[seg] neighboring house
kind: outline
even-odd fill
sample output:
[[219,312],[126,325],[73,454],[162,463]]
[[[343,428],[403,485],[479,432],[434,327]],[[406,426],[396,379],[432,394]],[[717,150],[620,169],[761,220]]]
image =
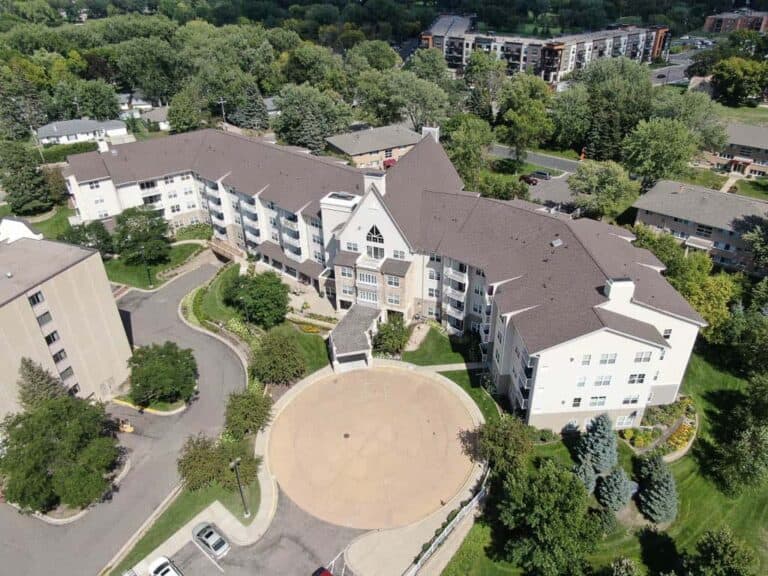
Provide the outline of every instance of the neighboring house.
[[732,11],[706,17],[704,28],[705,32],[718,33],[729,33],[738,30],[751,30],[763,33],[768,31],[768,12],[758,12],[747,9]]
[[604,58],[626,57],[641,62],[650,62],[657,59],[667,59],[671,37],[668,26],[653,26],[645,28],[622,26],[613,29],[542,39],[520,36],[498,35],[492,33],[482,34],[474,31],[473,18],[454,15],[443,15],[438,17],[429,29],[421,34],[421,48],[436,48],[442,51],[449,67],[460,70],[465,67],[472,52],[477,50],[491,53],[507,63],[507,70],[510,75],[523,71],[540,77],[550,83],[559,84],[569,73],[587,66],[591,61]]
[[702,319],[659,273],[664,267],[649,251],[634,248],[628,231],[587,219],[574,220],[525,201],[496,201],[463,191],[461,181],[437,139],[423,138],[387,172],[358,169],[330,160],[224,132],[204,130],[119,147],[105,154],[92,153],[71,156],[67,180],[84,220],[96,219],[99,211],[114,215],[129,206],[146,205],[165,210],[166,218],[175,223],[196,219],[213,223],[215,251],[240,260],[251,254],[280,273],[310,284],[346,314],[328,341],[335,369],[369,365],[372,339],[378,320],[401,316],[407,323],[419,318],[440,322],[450,334],[476,332],[496,390],[525,412],[527,422],[545,428],[581,427],[598,413],[608,412],[619,428],[639,423],[646,406],[675,400]]
[[642,223],[658,231],[671,234],[680,240],[688,249],[706,251],[716,263],[728,269],[754,271],[751,253],[741,237],[746,225],[756,218],[768,218],[768,203],[748,197],[672,181],[661,181],[634,203],[637,210],[636,223]]
[[727,136],[727,143],[724,149],[718,153],[708,154],[708,160],[719,168],[733,172],[737,172],[746,176],[768,176],[768,129],[763,126],[735,123],[729,123],[726,128]]
[[71,245],[42,239],[26,227],[11,225],[4,219],[0,224],[0,327],[0,416],[19,410],[16,385],[21,358],[28,357],[62,380],[62,384],[72,393],[96,400],[109,400],[128,377],[127,362],[131,355],[131,350],[99,252]]
[[120,119],[133,118],[139,118],[142,113],[152,110],[154,106],[149,100],[144,97],[142,93],[137,91],[133,93],[119,93],[117,96],[120,108]]
[[163,106],[158,108],[157,108],[141,113],[141,119],[152,123],[157,124],[160,131],[170,131],[170,125],[168,121],[168,106]]
[[391,167],[422,138],[419,134],[400,125],[393,125],[374,128],[370,128],[341,134],[326,138],[331,149],[350,156],[354,165],[361,168],[372,168],[381,169]]
[[562,177],[538,180],[537,184],[533,185],[529,185],[528,189],[531,199],[548,207],[555,208],[562,211],[569,212],[573,211],[575,207],[573,192],[568,183],[568,175]]
[[112,138],[119,138],[128,134],[125,122],[117,120],[98,121],[87,119],[59,121],[44,125],[37,129],[37,138],[41,144],[70,144],[79,142],[108,140]]

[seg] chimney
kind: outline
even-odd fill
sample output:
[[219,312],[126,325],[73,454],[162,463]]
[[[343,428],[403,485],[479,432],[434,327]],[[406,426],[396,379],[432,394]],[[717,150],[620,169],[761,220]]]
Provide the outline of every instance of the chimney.
[[364,189],[366,193],[369,190],[371,186],[375,186],[376,190],[381,196],[385,196],[386,192],[386,173],[380,172],[368,172],[364,174]]
[[634,282],[628,278],[616,278],[607,280],[604,289],[604,293],[611,301],[624,302],[630,302],[634,294],[635,288]]
[[433,138],[438,144],[440,140],[440,127],[435,127],[423,126],[421,131],[422,135],[422,138],[429,136]]

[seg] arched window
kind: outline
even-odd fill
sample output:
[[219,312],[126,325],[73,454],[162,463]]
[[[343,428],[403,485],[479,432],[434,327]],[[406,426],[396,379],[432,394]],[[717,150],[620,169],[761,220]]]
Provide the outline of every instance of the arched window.
[[375,224],[369,231],[367,235],[367,241],[374,243],[383,244],[384,242],[383,237]]

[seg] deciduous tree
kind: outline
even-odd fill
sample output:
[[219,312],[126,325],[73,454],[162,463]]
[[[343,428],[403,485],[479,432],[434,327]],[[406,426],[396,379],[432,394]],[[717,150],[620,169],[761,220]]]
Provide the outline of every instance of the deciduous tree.
[[186,402],[190,400],[195,391],[198,375],[196,362],[191,349],[183,349],[173,342],[167,341],[163,344],[153,344],[137,349],[128,362],[131,373],[130,380],[131,384],[130,393],[131,400],[139,406],[145,407],[155,402],[165,402],[172,403],[180,400]]
[[252,364],[252,371],[255,377],[262,383],[284,385],[292,383],[302,377],[306,371],[306,363],[303,355],[295,339],[281,332],[272,330],[262,338],[260,347]]
[[232,278],[222,289],[222,294],[225,302],[240,311],[246,321],[254,323],[266,329],[273,327],[283,322],[288,311],[288,288],[276,273],[270,271],[254,275],[243,275]]
[[464,182],[465,188],[472,190],[476,189],[479,181],[481,169],[485,167],[487,160],[487,149],[494,139],[491,128],[485,120],[470,114],[461,114],[451,118],[445,127],[446,136],[444,145],[451,161]]
[[239,127],[255,130],[265,130],[269,125],[269,118],[267,109],[263,98],[256,82],[249,82],[246,86],[244,95],[240,103],[231,116],[231,121]]
[[497,118],[497,134],[500,140],[514,149],[517,160],[522,161],[525,157],[527,148],[538,146],[550,136],[554,128],[548,109],[551,99],[549,88],[544,81],[537,77],[526,74],[518,74],[503,85],[499,98],[499,112]]
[[409,338],[409,331],[400,317],[395,317],[379,325],[378,331],[374,337],[374,349],[385,354],[393,355],[398,354],[405,348]]
[[325,146],[325,138],[332,135],[346,130],[351,120],[351,110],[338,96],[330,92],[322,92],[313,86],[307,85],[298,86],[289,84],[282,89],[276,101],[282,113],[274,121],[274,129],[278,136],[288,144],[305,147],[315,152],[322,150]]
[[590,216],[599,219],[605,217],[614,218],[629,208],[639,195],[639,183],[632,181],[624,168],[612,161],[599,162],[593,161],[585,161],[580,163],[575,173],[568,178],[569,187],[576,196],[575,203]]
[[161,213],[154,211],[137,208],[129,208],[117,216],[114,237],[114,246],[124,261],[132,265],[143,264],[148,265],[167,261],[170,250],[170,242],[168,236],[168,224]]
[[478,455],[490,465],[493,475],[502,478],[523,466],[532,450],[533,446],[528,428],[518,417],[507,415],[497,420],[489,421],[479,427],[477,437],[477,445]]
[[645,188],[649,187],[659,179],[671,177],[680,174],[685,170],[696,151],[696,138],[680,119],[655,118],[648,121],[641,121],[624,140],[623,145],[624,163],[631,172],[642,177]]
[[718,62],[712,70],[712,84],[717,98],[725,104],[731,106],[740,106],[760,97],[768,85],[768,67],[765,63],[736,57],[732,57]]
[[756,576],[754,553],[734,537],[729,527],[723,527],[718,530],[707,531],[697,542],[695,552],[685,559],[685,576]]
[[233,438],[240,440],[248,434],[253,434],[263,429],[269,421],[271,416],[272,401],[270,396],[264,393],[264,389],[257,385],[253,385],[241,392],[232,393],[229,397],[227,404],[225,416],[225,429]]
[[173,132],[180,133],[198,129],[201,125],[207,116],[206,108],[207,102],[197,83],[191,82],[186,85],[171,98],[168,113],[168,121]]

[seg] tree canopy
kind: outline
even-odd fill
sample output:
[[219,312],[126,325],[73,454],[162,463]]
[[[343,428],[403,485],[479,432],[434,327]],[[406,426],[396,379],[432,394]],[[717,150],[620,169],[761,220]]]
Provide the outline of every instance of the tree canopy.
[[575,196],[575,202],[588,216],[599,219],[604,217],[615,218],[631,206],[638,197],[640,187],[639,183],[632,181],[624,168],[620,165],[612,161],[598,162],[588,160],[580,163],[575,173],[568,178],[569,186]]
[[24,356],[21,360],[19,371],[19,378],[17,382],[19,403],[25,411],[32,409],[44,401],[53,398],[64,396],[67,392],[65,387],[59,378],[53,376],[39,364]]
[[182,349],[176,343],[168,341],[162,344],[153,344],[138,348],[128,362],[131,371],[130,380],[130,398],[139,406],[145,407],[157,402],[172,403],[181,400],[187,403],[194,393],[197,382],[197,364],[191,349]]
[[116,217],[116,225],[113,238],[116,251],[120,254],[120,258],[130,264],[154,264],[167,261],[170,251],[170,241],[168,235],[168,223],[160,212],[139,208],[130,208],[125,210]]
[[288,311],[288,288],[276,273],[270,271],[259,274],[251,275],[240,275],[233,278],[222,287],[222,294],[225,302],[234,307],[242,314],[244,319],[267,329],[282,323]]

